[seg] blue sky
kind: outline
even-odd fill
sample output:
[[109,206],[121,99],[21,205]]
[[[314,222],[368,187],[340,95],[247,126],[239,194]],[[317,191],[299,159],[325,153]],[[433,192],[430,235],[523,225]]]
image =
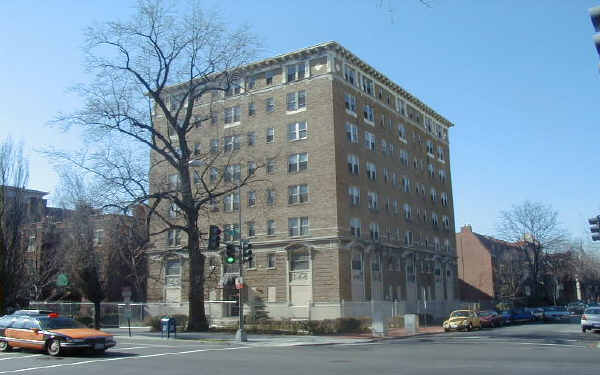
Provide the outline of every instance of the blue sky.
[[[469,223],[478,233],[493,234],[499,212],[527,199],[550,204],[557,210],[564,225],[574,236],[588,238],[586,218],[600,213],[600,178],[598,173],[600,158],[600,88],[599,59],[592,41],[593,31],[587,9],[600,4],[599,0],[494,1],[430,0],[431,7],[425,7],[418,0],[312,1],[295,2],[223,0],[218,2],[205,1],[206,6],[219,8],[227,22],[234,26],[247,22],[264,43],[261,57],[288,52],[325,41],[336,40],[457,125],[450,131],[452,172],[456,227]],[[2,45],[0,105],[0,140],[9,135],[23,142],[30,161],[30,188],[53,192],[58,180],[54,169],[36,150],[49,146],[76,148],[81,144],[76,132],[64,133],[46,124],[60,111],[68,112],[79,105],[78,98],[68,93],[68,87],[89,79],[82,67],[83,28],[93,22],[124,18],[131,13],[134,0],[96,1],[59,0],[48,2],[20,0],[0,3]]]

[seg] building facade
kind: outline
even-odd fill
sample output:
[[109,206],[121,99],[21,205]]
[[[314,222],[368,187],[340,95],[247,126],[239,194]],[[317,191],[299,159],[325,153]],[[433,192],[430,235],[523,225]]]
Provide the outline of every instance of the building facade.
[[[340,316],[340,306],[349,303],[372,301],[397,301],[407,306],[429,301],[444,303],[456,300],[456,250],[448,133],[453,124],[339,44],[329,42],[244,66],[237,88],[197,105],[198,114],[214,111],[211,120],[200,122],[188,137],[196,152],[222,152],[232,163],[224,173],[234,176],[257,173],[258,182],[243,186],[239,195],[235,192],[212,204],[201,224],[205,234],[212,223],[224,230],[223,243],[237,239],[228,229],[236,230],[254,245],[254,260],[244,272],[248,300],[262,301],[272,317],[305,317],[312,311],[312,318]],[[158,302],[183,302],[187,301],[189,280],[185,239],[173,229],[155,238],[149,265],[148,300]],[[223,266],[220,252],[207,252],[207,299],[211,301],[233,300],[237,295],[232,282],[238,271],[236,266]],[[151,173],[151,186],[164,180],[170,171],[159,169]],[[155,115],[155,126],[165,122],[158,110]],[[224,306],[222,314],[235,314],[235,310]],[[222,173],[215,168],[215,182]],[[241,208],[242,228],[237,224]]]

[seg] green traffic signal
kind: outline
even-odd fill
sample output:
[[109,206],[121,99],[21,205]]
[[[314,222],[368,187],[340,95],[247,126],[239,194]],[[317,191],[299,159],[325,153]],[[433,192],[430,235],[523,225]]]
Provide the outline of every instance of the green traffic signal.
[[226,259],[226,262],[229,264],[231,264],[235,263],[235,258],[230,256],[231,257],[227,257]]

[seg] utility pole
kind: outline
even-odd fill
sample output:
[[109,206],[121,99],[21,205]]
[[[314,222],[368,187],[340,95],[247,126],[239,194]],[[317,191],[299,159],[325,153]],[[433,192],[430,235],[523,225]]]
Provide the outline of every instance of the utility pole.
[[239,293],[239,327],[236,333],[235,339],[241,342],[247,342],[247,336],[244,327],[243,295],[244,287],[243,273],[244,253],[244,248],[242,236],[242,213],[241,188],[240,181],[238,181],[237,191],[238,195],[238,205],[239,213],[238,217],[239,221],[239,255],[238,257],[239,269],[240,289],[238,289]]

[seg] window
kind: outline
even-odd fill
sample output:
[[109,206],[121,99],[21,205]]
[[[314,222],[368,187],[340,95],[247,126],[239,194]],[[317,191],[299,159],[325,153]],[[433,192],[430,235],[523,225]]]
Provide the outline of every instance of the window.
[[382,154],[387,155],[388,150],[387,147],[387,143],[385,139],[381,139],[381,150]]
[[408,193],[411,191],[410,180],[409,178],[403,176],[402,179],[402,183],[403,191],[407,193]]
[[428,171],[430,178],[433,178],[435,174],[435,170],[434,169],[433,164],[429,163],[428,166]]
[[396,173],[397,172],[392,172],[391,178],[392,180],[392,184],[393,186],[397,186],[398,182],[398,177]]
[[349,154],[347,158],[348,165],[349,171],[351,174],[358,175],[359,173],[359,159],[356,155],[350,154]]
[[345,64],[344,67],[344,79],[352,85],[354,86],[356,81],[356,74],[355,70],[350,67],[350,66]]
[[351,218],[350,221],[350,231],[352,236],[358,238],[362,237],[361,236],[361,222],[359,218]]
[[388,143],[388,154],[391,156],[395,155],[394,154],[394,148],[395,148],[393,143]]
[[271,188],[268,188],[266,191],[266,203],[269,205],[274,205],[276,196],[275,190]]
[[288,172],[290,173],[294,173],[302,171],[307,169],[308,165],[308,154],[306,153],[298,153],[300,154],[295,154],[291,155],[288,159]]
[[431,215],[432,223],[433,225],[437,227],[438,225],[438,217],[436,213],[432,212],[432,217]]
[[295,111],[304,108],[306,108],[306,95],[305,90],[303,90],[296,92],[288,93],[286,97],[287,109],[287,111]]
[[360,253],[355,253],[352,255],[351,268],[353,270],[358,271],[362,271],[362,257]]
[[255,115],[256,112],[255,103],[253,102],[249,103],[248,104],[248,116],[251,116]]
[[255,174],[257,167],[256,163],[253,161],[249,161],[248,164],[248,175],[250,176]]
[[226,107],[224,110],[224,122],[226,125],[229,124],[236,123],[240,122],[240,107],[238,104],[237,106],[231,107]]
[[345,101],[345,106],[346,110],[352,113],[352,114],[356,114],[356,97],[353,95],[347,93],[344,95]]
[[255,226],[255,222],[254,221],[250,221],[246,223],[247,229],[247,235],[248,237],[252,237],[256,236]]
[[247,142],[248,146],[254,146],[256,142],[256,136],[255,132],[249,132],[247,136]]
[[441,194],[441,202],[443,207],[447,207],[448,205],[448,198],[447,193],[443,192]]
[[387,183],[389,180],[389,172],[388,168],[385,168],[384,166],[383,171],[384,183]]
[[303,122],[299,122],[288,124],[288,141],[294,141],[303,139],[307,139],[307,122],[305,121],[301,121]]
[[365,76],[363,75],[361,76],[362,84],[362,90],[368,94],[372,96],[374,95],[374,88],[373,81]]
[[275,235],[275,221],[273,220],[268,220],[267,223],[267,235]]
[[218,153],[219,151],[219,139],[211,139],[210,142],[210,152],[214,153]]
[[364,136],[365,147],[372,151],[375,151],[376,149],[376,139],[374,134],[369,132],[365,131]]
[[430,191],[430,195],[432,202],[435,202],[437,197],[437,193],[435,189],[435,188],[432,187]]
[[275,108],[274,98],[272,97],[265,99],[265,108],[266,112],[272,112],[276,109]]
[[303,62],[299,62],[301,63],[290,65],[289,64],[286,68],[287,76],[286,74],[287,82],[290,82],[303,79],[305,76],[305,63]]
[[271,144],[274,143],[274,128],[267,128],[266,135],[266,142],[267,144]]
[[179,286],[180,282],[181,272],[181,262],[177,259],[172,259],[167,261],[165,268],[166,283],[168,287],[175,287]]
[[240,136],[235,135],[237,136],[228,136],[224,137],[224,147],[223,145],[224,152],[231,152],[235,150],[239,150],[240,148]]
[[247,89],[253,89],[255,86],[256,80],[256,76],[250,76],[246,78],[246,85]]
[[274,159],[271,159],[267,160],[267,165],[266,170],[267,174],[273,174],[275,171],[276,166],[275,161]]
[[404,216],[406,220],[410,220],[412,216],[412,210],[410,205],[406,203],[403,205],[404,215]]
[[434,149],[433,142],[430,140],[429,139],[426,143],[427,153],[431,156],[435,155],[434,154]]
[[211,125],[216,125],[218,122],[218,114],[215,112],[211,112]]
[[386,212],[388,212],[389,214],[391,207],[391,202],[389,198],[390,197],[388,197],[385,202],[385,208]]
[[434,250],[439,251],[440,249],[440,243],[439,238],[435,237],[434,238]]
[[228,212],[235,211],[239,210],[240,198],[239,194],[236,192],[232,193],[229,193],[224,196],[223,204],[223,208],[225,212]]
[[227,97],[230,96],[235,95],[239,95],[241,92],[241,86],[238,80],[232,80],[227,88],[224,95]]
[[445,157],[444,150],[442,146],[438,146],[438,159],[441,161],[445,161]]
[[224,176],[224,182],[240,181],[241,177],[241,167],[238,163],[238,165],[232,165],[226,166]]
[[201,144],[199,143],[194,143],[194,147],[193,154],[195,155],[199,155],[201,152]]
[[169,189],[173,191],[177,191],[180,190],[181,184],[181,182],[179,174],[172,174],[168,176]]
[[406,140],[406,132],[404,124],[400,123],[397,128],[398,128],[398,136],[400,140]]
[[177,246],[181,245],[181,230],[179,229],[170,229],[167,233],[167,242],[169,246]]
[[443,246],[443,251],[444,249],[447,253],[449,250],[449,241],[450,240],[446,239],[445,238]]
[[292,255],[291,264],[291,271],[308,270],[310,267],[309,259],[308,250],[300,250],[298,251],[294,251]]
[[345,127],[347,138],[347,140],[351,143],[358,143],[358,127],[354,124],[346,122]]
[[393,200],[392,204],[393,210],[393,212],[396,216],[399,212],[399,207],[398,200]]
[[378,193],[369,191],[368,194],[368,208],[371,210],[377,210],[378,204]]
[[249,191],[248,194],[248,206],[251,207],[256,205],[256,192],[254,191]]
[[364,120],[372,124],[374,123],[374,111],[372,107],[370,105],[366,104],[364,107],[363,116],[364,114]]
[[400,150],[399,155],[400,164],[404,167],[408,167],[409,159],[409,155],[407,151],[405,150]]
[[448,229],[450,228],[450,224],[449,217],[444,215],[442,218],[443,227],[444,229]]
[[396,109],[401,115],[406,116],[406,105],[404,101],[402,99],[398,98],[396,100]]
[[275,268],[276,266],[276,260],[275,255],[274,253],[271,253],[267,254],[267,268]]
[[217,199],[213,197],[214,198],[210,198],[210,207],[211,211],[218,211],[218,203]]
[[413,235],[411,231],[406,231],[404,237],[404,244],[407,246],[411,246],[413,242]]
[[298,217],[294,218],[288,218],[288,231],[290,237],[306,235],[309,233],[309,226],[308,217]]
[[176,204],[172,202],[169,207],[169,217],[175,218],[176,217],[180,214],[180,209]]
[[265,74],[265,84],[268,86],[273,84],[273,78],[275,74],[274,71],[267,71]]
[[374,163],[368,162],[366,164],[366,172],[369,179],[375,181],[376,179],[376,166]]
[[218,169],[214,167],[211,167],[210,170],[209,174],[209,178],[211,183],[215,183],[218,179],[219,173]]
[[[94,246],[99,246],[103,244],[104,234],[104,230],[102,229],[97,229],[94,231],[94,235],[93,242]],[[35,235],[33,235],[33,238],[35,244]],[[31,237],[30,240],[31,242]]]
[[351,205],[356,206],[360,205],[360,190],[358,187],[354,186],[349,186],[348,191],[349,196]]
[[231,242],[239,240],[240,233],[240,229],[239,224],[224,224],[223,227],[224,228],[223,233],[223,242]]
[[379,224],[375,223],[371,223],[369,226],[370,235],[370,239],[375,242],[379,241]]
[[301,185],[288,186],[288,204],[304,203],[308,201],[308,187],[305,183]]
[[438,172],[440,181],[443,183],[445,183],[446,179],[446,174],[445,170],[441,169]]

